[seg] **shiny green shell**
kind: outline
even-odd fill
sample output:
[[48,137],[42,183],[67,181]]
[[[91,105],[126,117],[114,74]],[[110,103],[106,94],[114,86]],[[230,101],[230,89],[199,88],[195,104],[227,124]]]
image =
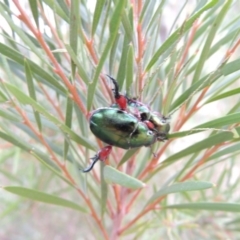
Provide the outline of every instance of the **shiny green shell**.
[[121,110],[111,107],[109,108],[99,108],[93,112],[90,118],[90,128],[94,135],[104,142],[110,145],[119,147],[125,149],[134,148],[144,146],[149,146],[155,142],[157,138],[155,133],[153,131],[149,130],[147,126],[137,118],[133,115]]

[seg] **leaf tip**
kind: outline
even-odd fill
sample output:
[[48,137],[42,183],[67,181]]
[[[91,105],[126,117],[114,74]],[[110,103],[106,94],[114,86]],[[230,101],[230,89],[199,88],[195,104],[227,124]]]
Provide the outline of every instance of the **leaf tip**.
[[230,131],[233,133],[233,138],[236,139],[240,138],[240,137],[236,129],[235,128]]

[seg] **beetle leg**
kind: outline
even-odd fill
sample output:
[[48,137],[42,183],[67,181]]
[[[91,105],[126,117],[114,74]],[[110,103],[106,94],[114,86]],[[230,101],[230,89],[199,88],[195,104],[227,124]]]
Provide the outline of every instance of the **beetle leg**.
[[126,96],[120,94],[119,91],[119,87],[117,81],[113,78],[111,76],[107,75],[112,81],[114,85],[114,96],[117,104],[119,105],[120,109],[125,111],[127,108],[127,97],[124,97]]
[[137,129],[138,127],[138,122],[137,124],[133,130],[130,134],[128,140],[127,140],[130,145],[130,140],[133,134]]
[[155,152],[153,150],[153,145],[148,146],[150,147],[150,150],[153,155],[154,158],[158,157],[157,156]]
[[93,158],[90,159],[93,159],[92,163],[86,168],[81,171],[84,172],[87,173],[85,172],[90,172],[93,168],[95,164],[99,159],[98,158],[96,154]]
[[157,139],[158,141],[162,141],[165,142],[163,141],[168,140],[167,134],[164,132],[158,132],[157,135]]
[[92,170],[95,164],[98,160],[102,161],[107,160],[105,159],[109,156],[110,152],[111,154],[112,146],[108,145],[110,146],[106,146],[100,150],[98,152],[95,156],[91,158],[93,160],[91,164],[86,168],[81,171],[83,172],[88,172]]

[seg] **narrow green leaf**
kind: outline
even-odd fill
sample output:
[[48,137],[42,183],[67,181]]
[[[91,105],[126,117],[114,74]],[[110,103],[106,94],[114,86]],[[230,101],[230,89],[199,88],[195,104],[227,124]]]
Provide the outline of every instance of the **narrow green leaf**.
[[220,26],[230,6],[231,6],[232,0],[228,0],[222,8],[222,10],[218,14],[213,24],[212,25],[210,30],[207,36],[207,38],[200,56],[199,59],[193,78],[193,82],[198,80],[200,77],[202,70],[207,58],[208,58],[210,48],[218,29]]
[[21,149],[25,151],[27,151],[33,154],[33,153],[38,156],[49,165],[53,167],[52,168],[58,169],[58,167],[50,160],[48,155],[45,154],[36,148],[29,144],[29,142],[25,142],[23,139],[19,139],[19,137],[17,136],[12,136],[12,135],[8,133],[8,134],[5,133],[0,131],[0,138],[5,140],[6,141],[11,143],[15,146],[20,148]]
[[222,203],[204,202],[201,202],[197,203],[191,203],[181,204],[171,205],[163,207],[163,208],[168,209],[182,209],[199,210],[218,211],[235,212],[233,213],[240,212],[240,204],[230,203]]
[[218,118],[218,119],[207,122],[196,126],[195,128],[218,128],[224,126],[233,125],[231,124],[239,123],[240,117],[240,112],[235,112],[237,113],[230,114],[226,116]]
[[102,54],[95,72],[94,75],[92,83],[89,85],[88,92],[87,105],[87,109],[90,110],[92,105],[93,98],[94,96],[98,78],[101,71],[104,63],[109,52],[114,42],[118,32],[121,19],[122,15],[122,12],[124,9],[125,4],[126,0],[121,0],[123,1],[118,1],[114,11],[111,18],[110,23],[110,35],[108,40],[106,44]]
[[85,207],[82,207],[77,204],[66,199],[61,198],[53,195],[27,188],[14,186],[5,186],[7,187],[3,187],[3,189],[9,192],[17,195],[23,197],[27,198],[32,200],[41,202],[55,205],[69,208],[80,211],[85,213],[87,212]]
[[106,6],[104,8],[104,14],[102,14],[101,20],[101,24],[97,25],[100,27],[100,34],[99,34],[95,32],[96,36],[99,35],[98,37],[99,39],[99,50],[102,51],[104,44],[105,46],[106,33],[107,25],[108,27],[110,17],[112,13],[112,6],[113,6],[111,1],[105,1]]
[[219,51],[220,48],[225,45],[233,42],[233,39],[237,38],[239,34],[239,31],[240,29],[236,29],[228,33],[223,37],[218,39],[218,40],[211,48],[209,52],[209,56],[211,56],[218,51]]
[[124,155],[118,165],[119,166],[121,166],[123,164],[129,159],[138,151],[139,151],[139,148],[134,148],[129,150],[124,154]]
[[34,18],[35,22],[37,26],[38,27],[39,27],[39,23],[38,19],[39,17],[38,11],[37,0],[29,0],[29,4]]
[[99,23],[99,22],[103,8],[105,4],[105,0],[100,0],[96,1],[96,3],[94,13],[92,27],[92,38],[94,35],[96,30]]
[[226,225],[228,225],[237,224],[239,227],[240,222],[240,218],[238,217],[236,218],[233,219],[235,220],[232,220],[226,223]]
[[232,132],[234,136],[234,140],[238,134],[239,137],[240,133],[240,127],[235,127]]
[[[140,17],[140,21],[142,22],[143,20],[148,18],[148,15],[146,13],[149,7],[150,6],[155,2],[147,1],[145,1],[142,9]],[[147,16],[144,15],[146,14]],[[149,19],[148,20],[149,22]]]
[[[35,90],[35,89],[32,77],[31,70],[27,61],[26,59],[25,61],[25,72],[27,81],[28,89],[30,97],[34,99],[36,102],[37,100]],[[39,113],[35,111],[32,112],[34,112],[35,120],[36,120],[39,131],[41,132],[42,128],[41,119]]]
[[64,20],[68,23],[69,21],[69,17],[67,16],[69,16],[68,12],[64,11],[58,4],[59,1],[51,0],[43,0],[45,4],[46,3],[50,8],[51,9],[52,9],[55,11],[53,12],[60,16],[60,18]]
[[6,97],[4,93],[1,92],[1,89],[0,91],[0,103],[7,101],[8,98]]
[[0,115],[1,117],[11,121],[15,121],[18,122],[20,121],[18,117],[8,111],[0,109]]
[[224,126],[228,126],[237,123],[239,123],[240,115],[240,113],[238,112],[236,113],[230,114],[226,116],[201,124],[196,126],[192,129],[186,131],[176,132],[169,134],[169,138],[173,138],[182,137],[200,132],[206,130],[214,130],[220,128]]
[[[15,34],[20,38],[22,43],[24,43],[24,47],[31,50],[33,52],[41,59],[43,63],[48,64],[50,64],[48,62],[42,53],[39,48],[40,46],[36,39],[27,32],[21,27],[17,24],[16,24],[11,17],[12,13],[8,15],[2,8],[2,4],[0,4],[0,15],[5,18],[5,19],[14,33]],[[18,49],[19,42],[18,42],[13,38],[10,36],[5,34],[6,38],[10,41],[10,45],[15,49]]]
[[[173,18],[173,22],[169,31],[169,33],[173,33],[171,32],[175,29],[173,28],[176,28],[178,20],[179,20],[183,13],[184,9],[185,9],[188,2],[188,0],[185,0],[185,1],[179,10],[175,18],[174,20]],[[196,8],[198,8],[197,6]]]
[[179,35],[184,33],[190,29],[195,20],[201,16],[201,14],[210,8],[217,4],[218,0],[213,0],[207,4],[203,7],[188,20],[184,23],[184,25],[176,30],[161,46],[156,52],[148,64],[145,71],[148,72],[156,62],[158,60],[162,53],[163,53],[169,48],[179,39]]
[[118,1],[116,2],[116,6],[110,20],[109,31],[110,29],[110,34],[111,36],[115,36],[118,31],[119,27],[122,17],[123,12],[126,2],[126,0],[122,0],[124,1]]
[[0,43],[0,53],[1,53],[7,57],[15,61],[23,66],[24,66],[24,59],[27,59],[29,65],[32,71],[33,72],[42,78],[50,84],[59,90],[64,93],[66,93],[66,91],[64,87],[58,83],[58,81],[42,68],[37,64],[32,61],[28,59],[20,53],[3,44],[4,43]]
[[117,33],[117,37],[116,37],[111,49],[109,59],[109,73],[107,74],[111,75],[112,74],[115,67],[115,63],[116,55],[118,49],[118,45],[120,38],[120,33]]
[[134,238],[137,239],[142,239],[140,238],[144,235],[144,231],[148,230],[152,226],[152,222],[150,221],[142,220],[140,223],[140,220],[138,224],[138,222],[133,225],[129,228],[124,231],[123,236],[127,236],[129,234],[134,234]]
[[167,165],[188,155],[191,154],[192,154],[207,148],[211,148],[211,147],[226,141],[232,140],[233,138],[233,134],[229,132],[222,132],[215,135],[213,135],[199,142],[194,144],[183,150],[178,152],[178,153],[172,155],[162,162],[160,168],[162,165]]
[[100,202],[101,206],[101,216],[103,217],[104,214],[106,210],[108,195],[108,186],[104,178],[104,167],[105,167],[103,162],[101,162],[101,198]]
[[[208,56],[208,60],[215,52],[219,51],[220,48],[224,46],[224,44],[230,44],[237,36],[239,29],[237,30],[227,34],[225,37],[221,38],[220,39],[218,42],[213,45],[209,51]],[[208,29],[211,24],[212,26],[212,17],[209,18],[209,19],[204,22],[204,24],[202,24],[196,33],[195,38],[194,36],[194,41],[196,41],[199,37],[203,36],[205,39],[204,35]],[[192,73],[195,70],[198,63],[197,61],[196,63],[194,63],[188,71],[188,74]],[[213,14],[212,12],[213,8],[211,11],[209,11],[207,15],[209,15]],[[215,40],[218,40],[220,38],[215,38]]]
[[98,65],[95,72],[92,83],[88,85],[90,86],[88,87],[87,104],[87,109],[90,110],[92,106],[92,103],[95,92],[96,87],[98,78],[104,63],[108,53],[109,52],[114,40],[114,39],[109,38],[109,39],[105,47],[101,57]]
[[132,8],[131,6],[130,13],[130,20],[128,17],[125,11],[123,13],[122,23],[125,31],[126,37],[127,37],[129,42],[132,41],[133,35],[133,29],[132,22],[129,21],[131,21],[133,12],[132,13]]
[[173,193],[183,192],[190,191],[197,191],[214,187],[214,184],[213,184],[209,182],[193,181],[189,181],[187,182],[183,182],[174,184],[170,186],[164,187],[164,188],[159,190],[155,193],[153,195],[149,200],[146,205],[146,206],[153,202],[159,198],[166,195]]
[[[68,97],[67,100],[66,114],[64,115],[66,116],[65,121],[65,125],[71,129],[72,123],[73,106],[73,102],[71,98]],[[69,144],[67,140],[65,138],[64,143],[64,159],[68,158],[67,157],[69,146]]]
[[209,161],[215,159],[217,159],[224,156],[224,155],[233,154],[238,154],[238,153],[240,150],[240,143],[236,143],[238,144],[235,144],[222,150],[217,152],[211,156],[208,160]]
[[[70,12],[70,45],[73,51],[76,52],[77,52],[78,46],[78,31],[80,18],[79,17],[79,0],[73,0],[71,1]],[[74,80],[75,74],[76,66],[74,61],[71,61],[72,77]]]
[[220,70],[222,74],[222,75],[226,76],[230,74],[240,70],[239,68],[240,64],[240,59],[237,59],[233,61],[228,63]]
[[174,110],[175,109],[187,100],[193,94],[197,91],[199,91],[209,84],[211,80],[210,77],[210,75],[208,75],[202,78],[198,81],[195,82],[179,96],[172,104],[169,110],[170,111]]
[[5,171],[5,170],[0,168],[0,172],[3,177],[4,175],[4,178],[8,180],[8,181],[12,183],[15,182],[18,184],[22,184],[22,180],[20,175],[16,175],[8,170],[9,171]]
[[130,176],[111,167],[107,166],[105,166],[104,169],[104,178],[107,183],[114,184],[118,184],[125,187],[133,189],[137,189],[142,188],[146,186],[146,184],[142,182],[137,179]]
[[10,216],[18,211],[19,207],[19,201],[14,202],[10,202],[10,200],[6,208],[3,209],[3,211],[1,211],[0,215],[0,219],[2,219],[6,216]]
[[129,92],[129,91],[133,81],[133,77],[134,65],[133,67],[134,59],[133,47],[131,44],[128,49],[127,59],[126,70],[126,89],[128,94]]
[[69,185],[73,187],[75,186],[66,178],[61,174],[61,170],[59,168],[58,170],[55,168],[54,168],[45,161],[40,157],[37,154],[33,153],[32,155],[37,158],[40,162],[52,172],[64,181]]
[[236,88],[234,89],[229,91],[218,95],[214,97],[209,99],[206,103],[214,102],[215,101],[225,98],[235,95],[240,93],[240,88]]
[[[143,16],[139,17],[144,21],[144,20],[147,21],[147,25],[148,23],[147,30],[148,33],[151,28],[156,28],[156,22],[158,22],[160,18],[161,13],[162,15],[163,6],[165,5],[166,1],[167,0],[162,0],[158,6],[156,10],[155,8],[156,2],[152,1],[149,1],[149,5],[148,9],[147,14],[148,17],[143,18]],[[151,19],[149,20],[146,19]],[[156,20],[157,18],[158,20]]]
[[12,13],[10,9],[10,6],[8,5],[10,5],[8,0],[4,0],[4,2],[0,2],[0,4],[9,15],[13,14]]
[[127,57],[129,46],[129,41],[127,37],[125,35],[122,48],[121,57],[119,65],[117,77],[116,78],[118,82],[120,89],[122,89],[123,84],[126,74],[127,61]]
[[240,139],[240,134],[237,128],[233,128],[234,129],[231,129],[232,134],[233,132],[233,138],[236,139]]
[[35,100],[36,100],[36,96],[35,89],[32,77],[31,70],[28,63],[26,59],[25,59],[24,63],[25,67],[26,80],[27,80],[28,89],[30,97],[34,99]]
[[82,65],[79,61],[76,54],[70,46],[66,44],[65,46],[71,58],[71,59],[76,65],[78,69],[78,72],[80,76],[86,85],[90,84],[89,83],[89,79],[87,74],[85,70],[82,66]]
[[0,138],[4,139],[4,140],[13,144],[13,145],[18,147],[26,151],[28,151],[32,148],[31,147],[28,143],[28,146],[26,143],[25,145],[23,141],[19,141],[19,138],[15,138],[11,136],[10,135],[5,133],[1,131],[0,132]]
[[86,139],[78,135],[74,132],[68,127],[59,120],[53,115],[46,111],[44,108],[31,98],[30,98],[13,85],[6,83],[5,84],[6,86],[11,93],[23,104],[28,104],[32,106],[35,110],[42,114],[52,122],[56,125],[64,132],[69,135],[71,139],[84,146],[90,149],[94,150],[92,143],[91,143]]
[[69,8],[65,0],[58,0],[57,2],[62,10],[65,14],[67,16],[69,16],[70,15]]

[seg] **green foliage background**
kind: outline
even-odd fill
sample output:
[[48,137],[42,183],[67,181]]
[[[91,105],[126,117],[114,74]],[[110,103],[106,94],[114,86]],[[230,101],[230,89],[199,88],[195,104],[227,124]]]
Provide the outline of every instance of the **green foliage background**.
[[[169,1],[120,1],[100,0],[96,2],[75,0],[70,1],[30,0],[25,2],[16,0],[0,2],[1,25],[0,46],[0,182],[1,187],[0,198],[1,238],[16,239],[17,235],[25,239],[28,235],[33,239],[55,238],[60,239],[150,239],[200,239],[239,239],[240,204],[239,199],[239,177],[240,129],[239,72],[240,66],[239,48],[240,40],[240,6],[238,1],[188,1],[177,4]],[[103,146],[89,130],[88,117],[91,110],[113,103],[111,83],[104,74],[108,74],[117,79],[122,92],[126,92],[128,96],[136,97],[156,111],[171,117],[171,130],[168,142],[155,144],[152,148],[131,149],[127,151],[115,148],[109,160],[109,167],[100,162],[93,172],[84,175],[80,170],[89,165],[89,159]]]

